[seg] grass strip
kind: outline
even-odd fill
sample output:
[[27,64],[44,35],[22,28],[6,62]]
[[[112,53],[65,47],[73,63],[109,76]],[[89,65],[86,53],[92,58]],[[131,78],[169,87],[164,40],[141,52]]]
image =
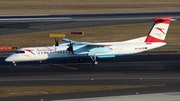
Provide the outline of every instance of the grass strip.
[[0,0],[0,14],[11,14],[9,15],[16,14],[52,14],[79,13],[103,13],[112,12],[110,13],[119,12],[142,12],[165,11],[179,11],[180,7],[180,3],[179,0],[140,0],[136,1],[132,0]]
[[143,85],[91,85],[83,86],[85,85],[77,86],[30,86],[14,87],[0,87],[0,97],[4,97],[19,96],[23,96],[36,95],[53,94],[71,93],[86,92],[100,91],[111,90],[126,89],[139,88],[156,87],[163,86],[167,86],[164,84],[147,84]]

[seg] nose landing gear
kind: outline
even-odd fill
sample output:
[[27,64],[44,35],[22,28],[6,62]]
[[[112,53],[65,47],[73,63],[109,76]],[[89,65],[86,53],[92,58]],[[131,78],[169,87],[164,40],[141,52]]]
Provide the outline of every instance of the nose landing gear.
[[12,62],[13,66],[16,66],[17,65],[16,62]]

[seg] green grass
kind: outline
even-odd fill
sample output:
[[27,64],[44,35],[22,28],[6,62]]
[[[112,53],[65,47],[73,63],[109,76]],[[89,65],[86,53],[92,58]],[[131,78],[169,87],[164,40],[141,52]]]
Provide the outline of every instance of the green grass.
[[14,87],[0,87],[0,97],[4,97],[19,96],[38,95],[50,94],[54,94],[71,93],[86,92],[101,91],[110,90],[125,89],[142,88],[152,87],[167,86],[164,84],[146,84],[144,85],[92,85],[82,86],[84,85],[78,86],[30,86]]

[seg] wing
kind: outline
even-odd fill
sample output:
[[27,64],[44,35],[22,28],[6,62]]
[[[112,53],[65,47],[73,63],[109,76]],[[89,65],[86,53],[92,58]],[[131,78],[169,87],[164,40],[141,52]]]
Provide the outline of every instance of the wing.
[[108,44],[101,44],[86,42],[79,42],[71,40],[66,38],[62,38],[62,42],[63,40],[64,42],[73,44],[73,53],[76,54],[82,54],[93,55],[97,53],[102,53],[112,51],[110,50],[113,50],[108,47],[105,46],[111,46]]
[[100,44],[87,42],[79,42],[71,40],[66,38],[62,38],[61,40],[67,43],[71,43],[77,45],[81,45],[90,46],[99,47],[110,46],[112,45],[106,44]]

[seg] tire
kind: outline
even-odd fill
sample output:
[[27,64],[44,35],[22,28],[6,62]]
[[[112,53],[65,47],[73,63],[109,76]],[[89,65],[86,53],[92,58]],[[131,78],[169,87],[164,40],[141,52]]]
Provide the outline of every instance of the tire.
[[98,61],[94,61],[93,63],[94,65],[98,65]]

